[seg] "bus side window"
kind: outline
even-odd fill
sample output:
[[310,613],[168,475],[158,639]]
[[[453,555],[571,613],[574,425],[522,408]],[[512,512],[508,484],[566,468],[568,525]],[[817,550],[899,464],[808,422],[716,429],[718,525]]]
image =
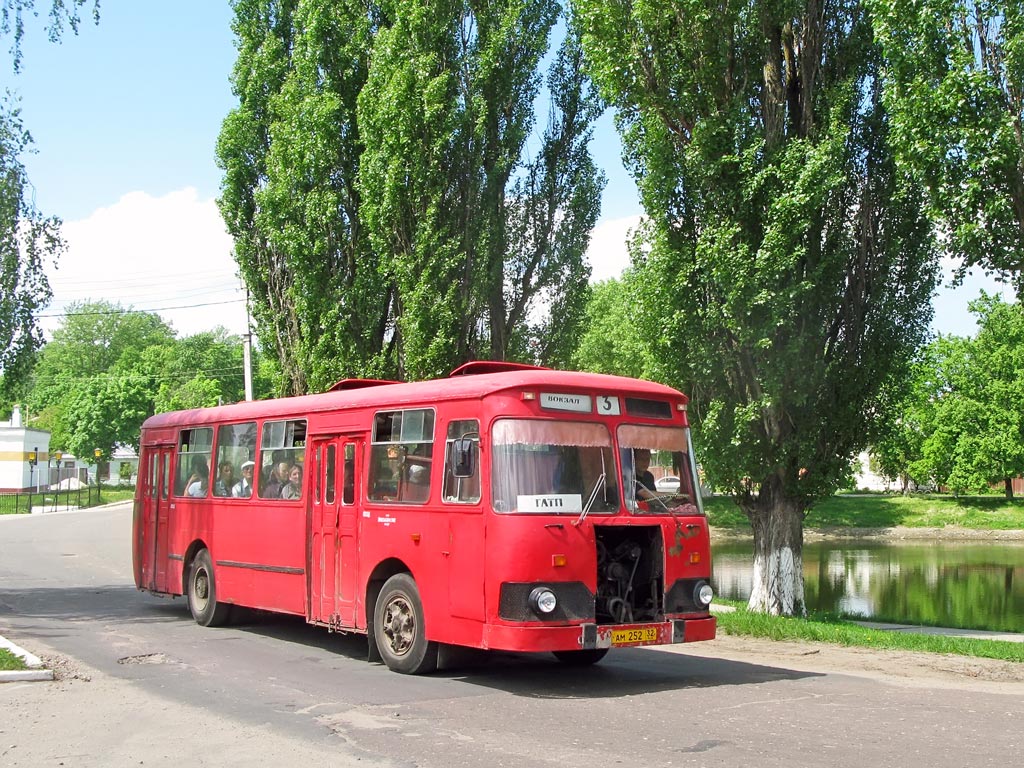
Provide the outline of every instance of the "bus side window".
[[429,497],[433,449],[434,413],[432,409],[414,409],[403,411],[388,411],[375,414],[370,454],[368,487],[370,500],[390,502],[421,503]]
[[[263,425],[260,449],[258,491],[259,498],[282,499],[299,499],[302,494],[301,482],[305,474],[304,467],[306,439],[306,420],[267,422]],[[298,473],[291,472],[298,467]]]
[[[477,503],[480,499],[479,425],[476,419],[455,420],[448,424],[446,446],[443,492],[442,497],[446,503]],[[464,448],[465,441],[470,441],[471,445],[468,456],[462,451],[455,448]],[[460,459],[469,459],[469,466],[456,466]]]
[[210,479],[210,463],[212,452],[213,428],[196,428],[194,429],[184,429],[180,431],[177,459],[177,470],[175,482],[175,494],[179,496],[204,497],[208,495]]

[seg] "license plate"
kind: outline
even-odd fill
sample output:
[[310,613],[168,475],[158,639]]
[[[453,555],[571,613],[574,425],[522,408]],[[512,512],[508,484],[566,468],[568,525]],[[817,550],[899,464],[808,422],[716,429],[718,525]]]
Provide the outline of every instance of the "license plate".
[[657,638],[657,627],[645,627],[643,628],[613,630],[611,634],[611,641],[612,645],[627,645],[656,642]]

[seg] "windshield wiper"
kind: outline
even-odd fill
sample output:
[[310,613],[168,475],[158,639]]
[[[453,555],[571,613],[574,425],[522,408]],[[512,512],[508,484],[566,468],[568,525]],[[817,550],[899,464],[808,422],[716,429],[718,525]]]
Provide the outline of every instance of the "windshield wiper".
[[606,477],[606,473],[602,472],[599,476],[579,517],[573,524],[576,528],[581,524],[589,513],[599,491],[603,487]]

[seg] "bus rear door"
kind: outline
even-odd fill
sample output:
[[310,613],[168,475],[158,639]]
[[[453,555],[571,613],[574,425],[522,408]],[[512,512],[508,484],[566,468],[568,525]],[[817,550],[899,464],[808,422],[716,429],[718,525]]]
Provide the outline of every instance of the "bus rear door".
[[170,461],[174,446],[156,446],[147,453],[149,462],[143,475],[146,486],[143,493],[143,504],[140,548],[141,552],[141,578],[139,586],[152,592],[167,592],[168,522],[169,495],[168,490]]

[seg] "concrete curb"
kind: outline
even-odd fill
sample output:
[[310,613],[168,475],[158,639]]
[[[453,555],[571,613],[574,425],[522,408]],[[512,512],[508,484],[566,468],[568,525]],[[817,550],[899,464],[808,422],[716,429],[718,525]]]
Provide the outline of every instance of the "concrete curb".
[[12,643],[0,635],[0,647],[21,658],[28,669],[22,670],[0,671],[0,683],[13,682],[53,681],[53,671],[44,668],[42,660],[27,651]]

